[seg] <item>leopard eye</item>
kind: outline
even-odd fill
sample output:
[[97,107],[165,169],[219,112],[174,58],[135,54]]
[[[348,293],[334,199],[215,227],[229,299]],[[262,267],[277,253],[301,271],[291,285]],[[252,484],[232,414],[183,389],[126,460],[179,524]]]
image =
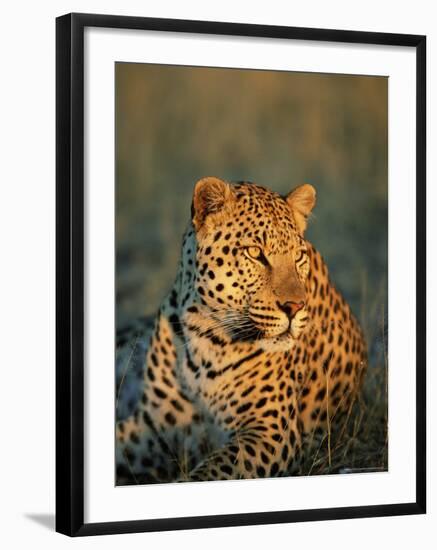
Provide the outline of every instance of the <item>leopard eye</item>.
[[251,246],[246,248],[247,254],[253,259],[259,259],[262,253],[260,248],[255,246]]
[[260,248],[256,246],[249,246],[244,249],[245,252],[247,256],[251,259],[261,263],[266,266],[270,266],[265,256]]

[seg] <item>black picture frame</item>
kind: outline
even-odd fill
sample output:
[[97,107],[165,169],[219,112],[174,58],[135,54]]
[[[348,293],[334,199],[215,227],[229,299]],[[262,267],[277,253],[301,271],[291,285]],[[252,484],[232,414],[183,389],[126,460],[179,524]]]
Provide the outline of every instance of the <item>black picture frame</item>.
[[[56,209],[56,277],[56,486],[56,531],[71,536],[78,536],[278,523],[418,514],[426,512],[426,378],[425,371],[426,349],[426,210],[425,206],[426,196],[426,40],[425,36],[214,22],[87,14],[68,14],[56,19]],[[400,46],[415,49],[417,65],[416,84],[416,198],[416,328],[416,498],[414,502],[337,508],[270,512],[96,523],[84,523],[84,31],[85,27],[98,27],[222,35]]]

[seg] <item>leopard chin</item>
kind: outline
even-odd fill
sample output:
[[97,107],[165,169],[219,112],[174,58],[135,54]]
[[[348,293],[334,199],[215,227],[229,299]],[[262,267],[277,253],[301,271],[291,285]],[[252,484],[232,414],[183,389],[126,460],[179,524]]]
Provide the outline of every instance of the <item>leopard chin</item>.
[[290,352],[295,348],[298,341],[288,330],[286,333],[282,333],[281,335],[272,337],[266,337],[258,340],[259,345],[264,351],[273,353]]

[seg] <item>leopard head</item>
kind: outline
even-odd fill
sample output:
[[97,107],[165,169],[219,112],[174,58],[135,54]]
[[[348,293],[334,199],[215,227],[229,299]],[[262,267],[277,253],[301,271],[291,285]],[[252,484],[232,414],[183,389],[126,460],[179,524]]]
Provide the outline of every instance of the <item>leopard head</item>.
[[197,182],[194,189],[192,207],[192,224],[195,237],[195,268],[193,286],[208,317],[205,322],[215,323],[236,340],[258,342],[273,349],[290,349],[307,324],[309,317],[307,308],[306,285],[310,263],[304,234],[308,217],[315,204],[315,190],[311,185],[305,184],[298,187],[284,197],[260,186],[248,183],[231,184],[215,177],[206,177]]

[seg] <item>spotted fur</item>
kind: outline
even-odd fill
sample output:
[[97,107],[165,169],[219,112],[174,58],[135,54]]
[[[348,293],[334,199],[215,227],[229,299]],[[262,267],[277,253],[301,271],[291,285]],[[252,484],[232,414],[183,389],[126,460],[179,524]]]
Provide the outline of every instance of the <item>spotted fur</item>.
[[302,185],[284,197],[255,184],[243,183],[231,184],[216,178],[204,178],[196,184],[193,195],[192,218],[183,240],[181,260],[174,285],[160,307],[144,356],[144,391],[134,414],[116,425],[117,474],[119,482],[141,482],[253,478],[287,475],[295,470],[301,458],[315,447],[350,409],[358,393],[367,364],[366,346],[362,331],[344,299],[331,283],[322,257],[304,237],[307,219],[315,203],[315,191],[311,185]]

